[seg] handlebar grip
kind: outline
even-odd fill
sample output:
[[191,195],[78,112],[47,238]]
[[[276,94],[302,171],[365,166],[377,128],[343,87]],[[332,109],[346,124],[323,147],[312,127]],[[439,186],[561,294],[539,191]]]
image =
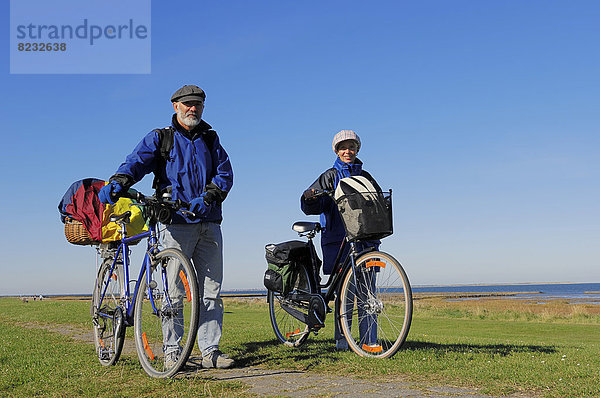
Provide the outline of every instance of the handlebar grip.
[[[307,189],[304,194],[303,193],[305,199],[309,200],[311,199],[315,199],[322,196],[327,196],[325,195],[331,196],[333,195],[333,191],[327,190],[320,190],[312,188],[313,189]],[[306,192],[310,192],[309,196]]]
[[122,193],[117,196],[135,200],[139,202],[142,202],[145,197],[142,193],[138,192],[134,192],[126,191]]
[[181,209],[189,209],[191,205],[189,205],[191,204],[180,199],[177,199],[174,203],[176,208]]

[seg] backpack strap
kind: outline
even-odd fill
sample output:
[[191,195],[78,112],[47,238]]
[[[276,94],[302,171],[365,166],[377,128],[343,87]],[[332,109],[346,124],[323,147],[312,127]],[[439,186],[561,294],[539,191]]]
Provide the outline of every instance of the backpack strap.
[[[158,147],[158,155],[156,159],[157,163],[156,171],[161,170],[165,168],[167,163],[170,159],[170,153],[173,146],[174,140],[174,131],[173,127],[169,126],[161,129],[154,129],[153,131],[157,132],[159,140]],[[155,172],[152,187],[155,190],[157,190],[159,186],[159,181],[158,172]]]
[[217,134],[215,130],[209,129],[204,132],[201,136],[208,148],[211,152],[212,153],[214,149],[214,142],[215,144]]

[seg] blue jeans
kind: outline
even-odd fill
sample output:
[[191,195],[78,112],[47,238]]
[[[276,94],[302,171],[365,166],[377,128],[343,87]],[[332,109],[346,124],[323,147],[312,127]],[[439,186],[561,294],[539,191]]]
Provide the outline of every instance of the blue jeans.
[[[370,345],[376,343],[377,339],[377,315],[370,313],[365,309],[365,305],[370,295],[375,291],[377,271],[373,269],[367,270],[359,268],[357,273],[351,277],[353,281],[349,288],[347,298],[345,303],[340,302],[340,312],[348,314],[348,325],[350,329],[352,325],[352,319],[350,315],[354,309],[354,299],[356,296],[357,302],[357,316],[359,323],[359,346],[365,344]],[[335,322],[335,339],[338,340],[345,338],[339,327],[338,322]],[[339,315],[336,310],[336,319]]]
[[[190,259],[196,271],[200,299],[200,310],[197,339],[203,357],[218,349],[222,333],[223,317],[223,303],[220,295],[223,276],[223,258],[221,229],[219,224],[207,222],[192,224],[174,224],[167,226],[164,233],[163,244],[166,248],[178,248]],[[164,351],[167,353],[179,350],[179,342],[183,333],[182,328],[173,326],[173,322],[163,324]]]
[[[367,292],[375,290],[376,274],[359,272],[358,271],[356,285],[352,283],[348,297],[348,301],[345,306],[346,312],[351,313],[354,307],[354,294],[362,305],[357,306],[359,326],[360,345],[365,344],[374,344],[377,340],[377,315],[370,314],[365,311],[364,304],[368,296]],[[323,271],[326,275],[330,274],[333,270],[338,252],[342,246],[342,242],[334,242],[322,246],[323,258]],[[357,243],[356,248],[359,252],[369,247],[373,247],[378,251],[380,241],[364,241]],[[344,339],[344,336],[336,320],[334,336],[336,340]],[[340,258],[343,259],[347,256],[350,246],[347,244]],[[339,316],[337,308],[334,314],[337,320]],[[349,319],[349,325],[351,328],[351,319]],[[340,291],[336,292],[339,296]]]

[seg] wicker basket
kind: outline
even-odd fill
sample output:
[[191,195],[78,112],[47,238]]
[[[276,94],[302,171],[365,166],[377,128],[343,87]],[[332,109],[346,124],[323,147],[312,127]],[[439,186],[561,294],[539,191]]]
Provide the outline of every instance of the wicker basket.
[[74,218],[67,217],[65,220],[65,235],[68,242],[72,244],[79,245],[91,245],[101,243],[93,241],[90,235],[82,223],[73,219]]

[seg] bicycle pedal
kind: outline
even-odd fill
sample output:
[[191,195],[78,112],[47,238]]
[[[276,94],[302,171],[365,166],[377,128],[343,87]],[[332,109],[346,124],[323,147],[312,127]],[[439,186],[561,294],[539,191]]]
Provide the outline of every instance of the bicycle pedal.
[[100,349],[98,353],[98,356],[100,360],[109,360],[110,358],[110,351],[107,349]]
[[318,331],[324,327],[326,325],[322,324],[316,324],[309,327],[310,331],[315,334],[318,334]]

